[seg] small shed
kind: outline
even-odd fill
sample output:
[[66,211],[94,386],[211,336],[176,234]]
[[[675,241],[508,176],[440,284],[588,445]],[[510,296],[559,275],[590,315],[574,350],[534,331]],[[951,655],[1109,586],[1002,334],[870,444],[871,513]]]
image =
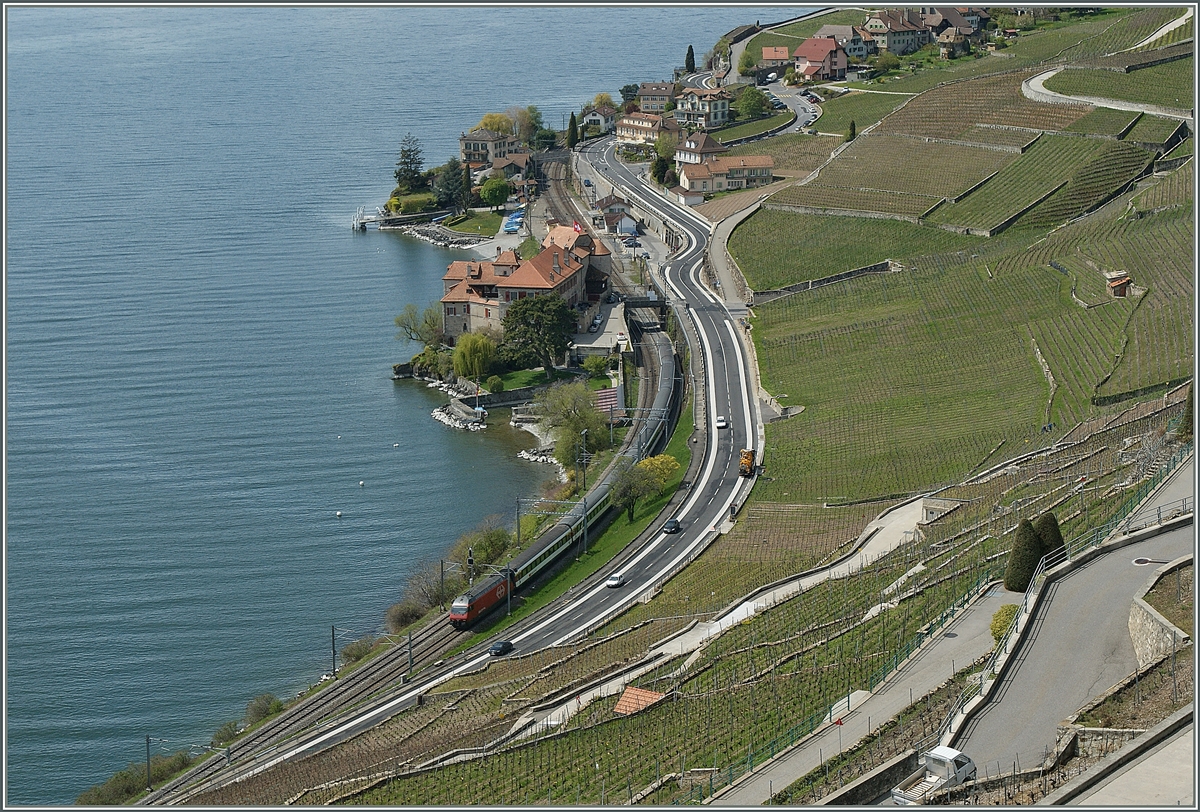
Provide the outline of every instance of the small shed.
[[1127,272],[1123,271],[1105,272],[1107,284],[1112,295],[1117,298],[1123,298],[1127,297],[1132,281]]
[[629,715],[645,709],[663,699],[665,695],[661,693],[632,686],[627,686],[614,709],[614,713],[621,715]]

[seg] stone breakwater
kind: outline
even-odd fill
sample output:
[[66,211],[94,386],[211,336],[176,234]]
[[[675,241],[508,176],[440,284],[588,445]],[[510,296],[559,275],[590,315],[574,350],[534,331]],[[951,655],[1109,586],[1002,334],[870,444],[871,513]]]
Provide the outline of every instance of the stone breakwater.
[[486,428],[486,424],[478,422],[464,420],[455,415],[452,411],[449,405],[438,407],[431,412],[432,417],[442,423],[456,429],[474,431],[478,431]]
[[405,234],[431,243],[440,247],[447,248],[467,249],[492,238],[479,235],[466,234],[454,231],[438,224],[426,224],[428,223],[393,227],[393,229]]

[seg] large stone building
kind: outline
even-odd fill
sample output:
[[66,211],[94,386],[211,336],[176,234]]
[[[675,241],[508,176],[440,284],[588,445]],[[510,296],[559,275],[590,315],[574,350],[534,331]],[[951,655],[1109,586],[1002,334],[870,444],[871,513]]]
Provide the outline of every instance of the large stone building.
[[674,114],[675,119],[680,126],[687,129],[712,129],[723,126],[729,122],[730,93],[722,89],[687,88],[678,97]]
[[651,145],[655,143],[659,135],[664,133],[679,134],[681,129],[673,116],[644,113],[629,113],[618,120],[616,128],[616,137],[618,142],[633,145]]
[[484,165],[491,165],[497,160],[521,149],[517,137],[477,127],[469,132],[460,134],[460,160],[476,169]]
[[662,114],[667,111],[668,104],[674,102],[674,83],[667,82],[640,83],[636,99],[636,103],[642,112]]

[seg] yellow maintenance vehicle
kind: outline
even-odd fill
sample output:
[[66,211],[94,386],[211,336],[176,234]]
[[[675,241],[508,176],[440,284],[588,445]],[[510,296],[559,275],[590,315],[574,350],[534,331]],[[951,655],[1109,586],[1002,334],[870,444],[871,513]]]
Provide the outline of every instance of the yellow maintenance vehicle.
[[755,463],[755,453],[753,449],[742,449],[740,453],[739,474],[742,476],[749,477],[754,473]]

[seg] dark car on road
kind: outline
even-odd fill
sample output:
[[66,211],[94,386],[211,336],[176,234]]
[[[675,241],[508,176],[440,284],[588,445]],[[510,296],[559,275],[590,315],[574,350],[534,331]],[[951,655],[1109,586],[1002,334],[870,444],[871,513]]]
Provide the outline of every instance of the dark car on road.
[[671,534],[677,533],[681,530],[681,526],[678,520],[674,518],[667,520],[662,529],[664,533]]
[[489,650],[489,654],[492,656],[501,656],[510,653],[514,648],[512,641],[498,641],[493,644]]

